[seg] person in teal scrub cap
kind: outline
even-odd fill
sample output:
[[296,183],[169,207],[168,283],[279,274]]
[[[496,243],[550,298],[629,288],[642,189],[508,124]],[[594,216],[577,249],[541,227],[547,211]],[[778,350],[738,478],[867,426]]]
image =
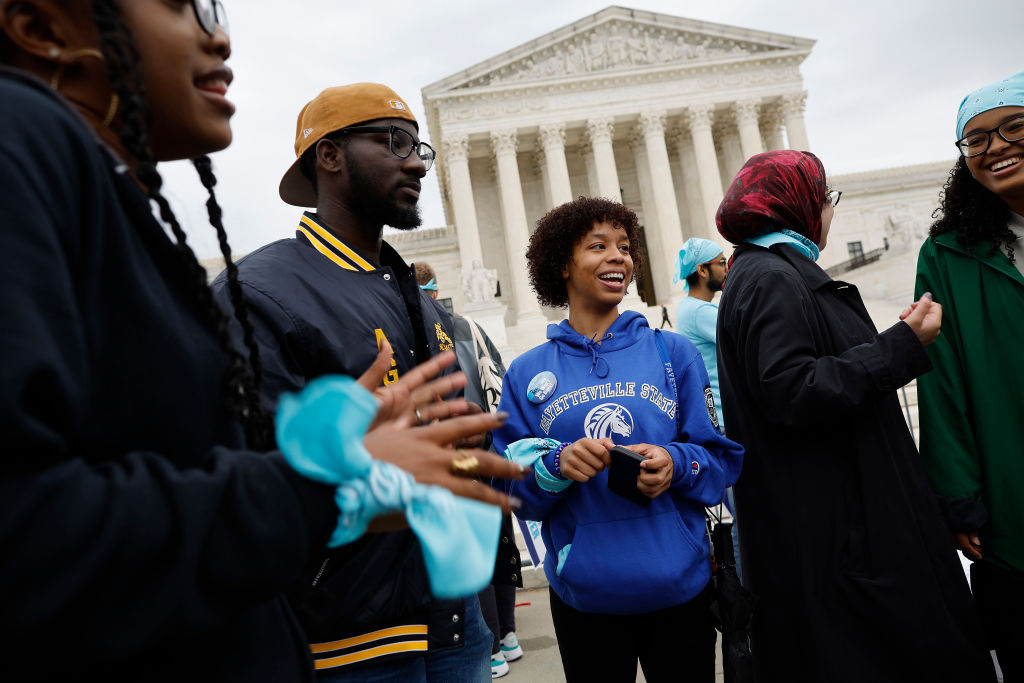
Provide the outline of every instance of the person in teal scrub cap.
[[957,116],[956,145],[960,155],[946,183],[937,219],[920,251],[916,287],[918,294],[929,290],[943,306],[942,335],[927,349],[934,369],[918,379],[921,427],[921,453],[932,484],[940,498],[955,545],[970,561],[973,592],[1006,681],[1024,680],[1024,625],[1019,616],[1024,610],[1024,438],[1024,368],[1020,361],[1020,342],[1024,334],[1024,78],[1024,71],[980,88],[963,99]]
[[715,294],[721,290],[725,279],[726,261],[722,248],[713,241],[700,238],[690,238],[683,246],[676,261],[676,273],[673,278],[674,282],[684,280],[684,290],[688,295],[678,304],[676,318],[677,330],[691,341],[700,352],[708,373],[720,427],[725,428],[719,385],[716,347],[718,306],[711,302]]

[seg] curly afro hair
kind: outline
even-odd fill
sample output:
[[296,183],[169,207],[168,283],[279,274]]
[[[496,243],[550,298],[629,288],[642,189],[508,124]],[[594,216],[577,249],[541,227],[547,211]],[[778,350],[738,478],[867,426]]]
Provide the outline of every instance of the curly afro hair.
[[940,205],[931,216],[937,219],[931,226],[929,234],[932,239],[944,233],[954,232],[959,242],[969,249],[985,241],[991,241],[990,253],[1001,248],[1007,255],[1011,263],[1014,263],[1013,245],[1017,238],[1007,225],[1009,217],[1009,208],[999,197],[980,184],[971,174],[962,155],[953,167],[944,186]]
[[528,263],[530,284],[541,304],[560,309],[568,305],[567,289],[561,274],[564,267],[571,261],[575,245],[598,223],[607,222],[626,231],[629,241],[629,250],[634,269],[634,278],[637,278],[642,266],[639,237],[640,228],[635,213],[622,204],[601,198],[582,197],[554,208],[539,220],[535,231],[531,237],[526,255]]

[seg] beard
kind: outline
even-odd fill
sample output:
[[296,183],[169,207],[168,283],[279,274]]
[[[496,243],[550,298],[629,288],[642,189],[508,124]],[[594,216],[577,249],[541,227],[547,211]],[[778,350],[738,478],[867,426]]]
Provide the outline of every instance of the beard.
[[714,293],[722,290],[724,284],[724,280],[709,279],[707,285],[709,290]]
[[413,230],[422,224],[418,203],[404,205],[395,197],[394,192],[397,188],[384,197],[379,197],[380,187],[368,179],[359,166],[350,160],[346,160],[347,172],[353,195],[358,198],[353,208],[363,218],[376,224],[386,225],[399,230]]

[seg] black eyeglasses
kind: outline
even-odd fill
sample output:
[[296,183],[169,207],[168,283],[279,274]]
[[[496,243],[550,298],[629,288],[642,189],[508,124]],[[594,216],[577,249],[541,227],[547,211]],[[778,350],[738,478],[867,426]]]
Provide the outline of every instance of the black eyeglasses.
[[198,21],[203,31],[210,35],[214,35],[218,26],[227,34],[229,33],[228,23],[225,9],[222,3],[218,0],[192,0],[193,8]]
[[389,139],[390,151],[396,156],[403,159],[408,158],[414,149],[419,159],[425,164],[425,171],[430,169],[436,157],[436,151],[426,142],[417,142],[409,132],[402,128],[393,124],[386,126],[354,126],[338,130],[338,134],[351,133],[389,133]]
[[839,203],[843,191],[834,190],[830,191],[826,194],[826,201],[834,207]]
[[1024,139],[1024,115],[1008,119],[995,128],[984,131],[976,131],[962,138],[955,143],[962,156],[969,158],[983,154],[989,149],[991,141],[991,135],[994,131],[1006,142],[1016,142]]

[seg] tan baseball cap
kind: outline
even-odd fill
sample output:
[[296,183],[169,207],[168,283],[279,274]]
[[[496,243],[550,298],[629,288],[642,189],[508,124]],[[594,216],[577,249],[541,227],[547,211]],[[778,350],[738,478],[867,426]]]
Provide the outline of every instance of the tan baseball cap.
[[368,121],[386,118],[398,118],[408,120],[418,125],[407,103],[392,90],[386,86],[374,83],[359,83],[325,89],[315,98],[303,107],[297,119],[295,142],[296,160],[285,173],[279,185],[279,194],[284,202],[301,207],[316,207],[316,193],[310,181],[302,174],[299,161],[304,153],[325,136],[340,129]]

